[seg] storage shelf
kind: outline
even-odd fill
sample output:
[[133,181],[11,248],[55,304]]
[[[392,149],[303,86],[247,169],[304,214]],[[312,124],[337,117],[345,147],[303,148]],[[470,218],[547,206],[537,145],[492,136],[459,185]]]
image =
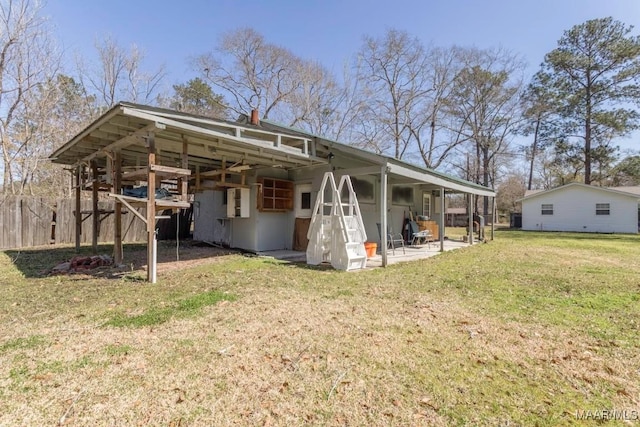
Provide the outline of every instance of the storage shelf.
[[293,182],[285,180],[269,178],[261,178],[257,181],[261,184],[261,190],[258,196],[258,209],[262,212],[284,212],[293,210],[293,203],[294,199],[293,194]]

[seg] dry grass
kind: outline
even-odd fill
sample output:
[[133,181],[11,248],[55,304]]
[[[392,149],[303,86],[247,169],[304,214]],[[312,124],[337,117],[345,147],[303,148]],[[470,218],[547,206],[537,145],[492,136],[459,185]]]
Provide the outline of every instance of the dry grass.
[[[431,259],[353,274],[191,247],[190,251],[220,256],[188,260],[186,269],[163,263],[158,285],[150,285],[139,280],[145,273],[135,269],[92,276],[32,277],[69,251],[20,253],[0,253],[0,279],[3,283],[0,316],[0,425],[517,425],[561,425],[578,423],[575,411],[606,409],[640,410],[640,344],[637,334],[640,318],[640,262],[637,257],[638,236],[590,236],[503,231],[495,242],[444,254]],[[132,318],[154,312],[171,313],[167,322],[138,327],[107,327],[113,319]],[[139,259],[141,247],[127,247],[126,259]],[[184,301],[198,301],[196,309],[183,316]],[[202,296],[228,295],[220,301]],[[173,250],[169,245],[161,249],[170,257]]]

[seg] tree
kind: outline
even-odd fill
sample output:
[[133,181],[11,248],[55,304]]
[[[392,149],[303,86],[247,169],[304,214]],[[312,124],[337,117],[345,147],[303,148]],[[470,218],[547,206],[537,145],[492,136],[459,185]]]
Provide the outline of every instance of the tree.
[[[494,187],[497,168],[501,162],[500,155],[508,154],[509,144],[518,124],[520,113],[519,95],[521,87],[520,72],[524,67],[518,57],[501,50],[479,50],[473,49],[466,52],[466,66],[458,73],[455,86],[449,99],[448,108],[455,124],[455,128],[470,145],[470,156],[474,162],[473,169],[476,175],[469,178],[488,187]],[[489,207],[487,198],[484,200],[484,214],[488,214]],[[461,166],[468,171],[468,167]]]
[[169,107],[174,109],[192,114],[210,117],[225,118],[227,114],[227,110],[222,96],[214,93],[210,85],[197,76],[184,84],[173,85],[174,94],[170,102]]
[[544,73],[537,73],[525,91],[522,98],[523,120],[519,131],[522,135],[527,136],[532,135],[533,139],[530,146],[524,147],[524,151],[529,162],[529,171],[527,185],[527,189],[531,190],[533,186],[534,176],[534,170],[539,153],[545,150],[551,146],[558,132],[558,128],[554,119],[557,106],[557,101],[554,96],[548,89],[548,75]]
[[195,65],[202,74],[203,79],[222,91],[224,96],[230,100],[228,106],[230,110],[238,114],[248,114],[254,109],[259,110],[263,118],[267,119],[276,114],[279,107],[298,89],[300,82],[297,77],[301,64],[300,59],[287,49],[266,42],[263,36],[252,29],[246,28],[224,34],[215,51],[195,58]]
[[498,211],[505,212],[521,212],[521,206],[519,200],[523,198],[525,193],[525,188],[523,176],[516,173],[511,173],[497,186],[496,197]]
[[[362,141],[364,145],[371,147],[382,153],[386,152],[398,159],[402,159],[411,147],[413,141],[419,140],[431,121],[429,116],[424,113],[426,96],[431,89],[426,71],[428,67],[426,50],[419,40],[402,31],[389,30],[382,39],[367,37],[358,55],[358,75],[363,81],[363,98],[367,100],[365,122],[360,124],[366,131],[372,122],[383,127],[383,135],[376,134],[376,139],[366,139]],[[367,136],[363,130],[362,136]],[[384,145],[390,142],[391,146]]]
[[3,181],[3,194],[16,193],[14,183],[24,180],[26,172],[24,163],[33,153],[35,143],[32,138],[33,134],[26,118],[32,106],[28,102],[41,85],[51,79],[58,65],[58,58],[55,50],[51,44],[48,29],[40,13],[40,2],[33,0],[0,0],[0,112],[0,149],[2,153]]
[[640,185],[640,155],[633,155],[625,158],[618,163],[612,170],[609,185],[614,186],[635,186]]
[[556,112],[562,124],[563,143],[570,145],[568,152],[580,153],[585,185],[592,182],[592,169],[594,162],[606,163],[612,160],[606,158],[611,152],[610,144],[613,138],[625,135],[638,127],[639,114],[629,106],[640,103],[640,37],[630,35],[633,28],[609,17],[587,21],[565,32],[558,42],[558,47],[546,55],[542,68],[545,89],[554,94],[560,104]]
[[150,71],[143,71],[144,52],[135,45],[131,45],[129,52],[110,37],[106,37],[104,41],[95,43],[99,61],[96,67],[88,68],[80,60],[78,64],[80,83],[84,87],[97,98],[97,102],[103,107],[111,107],[121,100],[152,105],[156,99],[160,85],[165,76],[164,65]]

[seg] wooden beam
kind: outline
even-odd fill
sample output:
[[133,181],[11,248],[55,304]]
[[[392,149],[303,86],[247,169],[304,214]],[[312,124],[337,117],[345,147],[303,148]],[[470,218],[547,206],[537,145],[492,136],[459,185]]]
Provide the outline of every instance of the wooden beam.
[[[122,204],[119,199],[115,199],[114,235],[114,263],[118,265],[122,264],[123,260],[122,231]],[[117,150],[114,155],[113,162],[113,192],[120,195],[122,178],[122,158],[119,150]],[[133,212],[138,213],[135,209],[131,209]]]
[[136,139],[144,137],[149,132],[156,130],[164,130],[166,126],[160,123],[154,122],[106,146],[85,157],[82,161],[85,162],[89,161],[99,156],[105,156],[107,152],[115,150],[126,146],[135,143]]
[[75,247],[77,253],[80,249],[80,242],[82,226],[81,209],[81,190],[82,172],[82,168],[79,164],[76,168],[76,175],[75,198]]
[[[187,201],[188,197],[188,178],[182,175],[179,179],[179,189],[180,199],[183,201]],[[186,170],[188,170],[188,146],[189,146],[187,138],[183,138],[183,142],[181,158],[181,167]]]
[[224,169],[221,169],[203,172],[199,173],[201,177],[212,177],[225,174],[225,173],[234,174],[241,174],[247,170],[251,169],[251,165],[241,165],[239,166],[235,166]]
[[92,249],[94,254],[97,254],[98,246],[99,223],[98,210],[98,196],[99,184],[98,167],[96,161],[92,160],[90,164],[91,165],[92,183]]
[[156,283],[156,248],[155,221],[156,212],[155,199],[156,177],[156,173],[153,168],[156,162],[156,152],[154,135],[151,131],[147,137],[148,159],[147,195],[147,232],[148,236],[147,243],[147,266],[147,280],[151,283]]
[[159,165],[155,164],[156,165],[150,165],[149,167],[151,171],[162,173],[165,175],[182,176],[191,176],[191,171],[186,168],[179,168]]

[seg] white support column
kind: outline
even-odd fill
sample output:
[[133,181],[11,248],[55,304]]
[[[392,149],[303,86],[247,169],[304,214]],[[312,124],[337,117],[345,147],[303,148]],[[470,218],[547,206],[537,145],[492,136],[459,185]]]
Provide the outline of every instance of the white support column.
[[495,226],[497,211],[496,202],[496,198],[492,196],[492,214],[491,233],[491,239],[493,242],[494,238]]
[[439,237],[440,243],[440,252],[444,252],[444,247],[445,225],[445,188],[441,186],[440,191],[440,228],[439,226],[440,233]]
[[388,178],[386,165],[381,167],[380,202],[380,208],[381,212],[380,221],[381,253],[382,257],[382,266],[387,267],[388,257],[387,250],[388,244],[386,231],[388,222],[387,213],[387,192]]
[[469,228],[468,240],[470,245],[473,245],[473,207],[474,197],[471,193],[467,196],[469,196],[468,211],[468,230]]

